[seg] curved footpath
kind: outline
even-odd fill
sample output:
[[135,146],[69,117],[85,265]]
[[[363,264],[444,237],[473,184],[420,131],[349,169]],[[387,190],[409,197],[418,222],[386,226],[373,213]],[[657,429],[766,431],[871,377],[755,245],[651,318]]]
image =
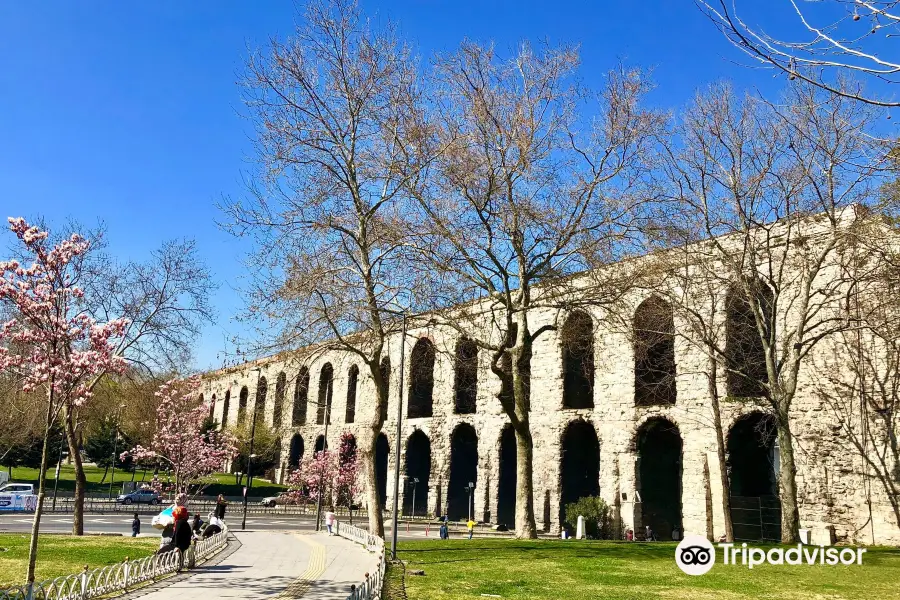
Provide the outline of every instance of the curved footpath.
[[143,600],[209,600],[213,598],[259,599],[264,598],[302,598],[336,600],[345,600],[350,593],[351,586],[362,581],[375,562],[373,555],[357,544],[337,536],[328,536],[323,533],[303,533],[260,531],[232,532],[240,545],[234,550],[226,549],[224,558],[198,567],[185,576],[177,576],[163,587],[132,595]]

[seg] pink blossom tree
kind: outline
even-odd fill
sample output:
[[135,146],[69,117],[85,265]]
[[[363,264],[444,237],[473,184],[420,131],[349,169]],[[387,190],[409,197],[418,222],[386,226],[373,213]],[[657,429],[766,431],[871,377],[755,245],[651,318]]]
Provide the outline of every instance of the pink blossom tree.
[[223,468],[226,461],[236,453],[234,437],[226,431],[203,430],[210,408],[208,402],[196,402],[201,379],[196,376],[184,380],[174,379],[162,384],[155,394],[158,400],[155,430],[150,447],[146,448],[141,445],[122,453],[123,457],[130,456],[137,461],[160,461],[168,467],[174,479],[174,489],[176,493],[193,491],[194,496],[204,489],[203,478]]
[[321,494],[323,506],[334,506],[333,494],[338,470],[338,454],[329,450],[323,450],[303,459],[300,469],[302,480],[308,497],[311,502],[318,502]]
[[48,461],[48,441],[52,425],[65,406],[81,406],[92,398],[91,382],[100,373],[119,373],[125,368],[125,361],[114,353],[114,341],[122,336],[127,323],[123,318],[99,323],[82,311],[84,292],[75,282],[77,261],[90,249],[90,242],[76,233],[54,244],[49,241],[49,233],[18,218],[9,218],[9,226],[21,245],[18,252],[29,265],[25,266],[17,260],[0,261],[0,306],[7,319],[0,327],[0,371],[9,371],[15,374],[25,392],[40,391],[45,401],[44,419],[45,437],[41,461],[37,502],[32,526],[26,582],[30,586],[34,581],[39,531],[45,493],[45,478]]
[[360,479],[360,459],[355,437],[346,431],[341,437],[338,453],[338,463],[334,472],[334,503],[338,506],[347,506],[350,517],[350,522],[352,525],[352,512],[353,502],[362,490]]

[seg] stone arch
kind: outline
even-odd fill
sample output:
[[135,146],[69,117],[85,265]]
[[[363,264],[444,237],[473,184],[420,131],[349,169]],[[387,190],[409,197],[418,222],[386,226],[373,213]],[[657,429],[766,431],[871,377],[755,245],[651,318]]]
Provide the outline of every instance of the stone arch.
[[302,426],[306,424],[309,386],[310,382],[310,376],[308,368],[304,366],[300,368],[295,382],[294,399],[292,410],[292,427]]
[[240,391],[239,396],[238,414],[237,419],[239,425],[245,424],[249,392],[247,386],[243,386]]
[[[728,395],[734,397],[761,397],[766,395],[766,389],[763,383],[767,381],[766,361],[765,352],[750,300],[745,292],[735,284],[730,287],[726,296],[726,378]],[[771,314],[773,296],[769,287],[760,282],[756,291],[757,303],[764,315]],[[768,331],[765,335],[771,339]]]
[[563,391],[563,408],[593,408],[594,404],[593,394],[594,380],[594,352],[593,321],[587,313],[580,311],[574,311],[568,316],[561,329],[560,336],[562,349]]
[[434,344],[427,337],[419,339],[413,347],[410,357],[410,376],[408,418],[416,418],[431,417],[433,413],[433,402],[434,370],[436,353]]
[[388,409],[390,393],[391,361],[387,355],[381,358],[380,367],[380,371],[387,393],[385,402],[380,407],[381,411],[380,413],[382,421],[383,422],[387,421],[388,417]]
[[321,452],[328,449],[328,445],[324,435],[320,434],[320,435],[316,437],[314,448],[314,453]]
[[324,364],[320,372],[316,413],[316,424],[321,425],[325,423],[326,417],[330,424],[331,403],[333,394],[333,377],[334,371],[331,362]]
[[230,405],[230,390],[227,390],[224,398],[223,403],[221,425],[221,429],[225,429],[228,424],[228,416]]
[[[431,442],[425,433],[417,429],[407,440],[405,462],[406,487],[403,510],[403,515],[427,515],[428,508],[429,483],[431,472]],[[416,484],[415,479],[419,479]]]
[[217,402],[217,398],[216,394],[213,394],[210,402],[208,418],[211,423],[214,423],[214,418],[215,407]]
[[506,525],[511,528],[515,526],[516,508],[517,461],[517,447],[515,431],[511,425],[506,425],[501,432],[499,448],[497,509],[497,523]]
[[267,396],[267,381],[265,377],[261,376],[258,381],[255,400],[255,411],[258,422],[265,423],[265,408]]
[[287,382],[286,379],[286,375],[283,371],[278,374],[276,382],[275,397],[273,409],[273,427],[277,429],[281,427],[285,390]]
[[633,322],[634,352],[634,382],[635,402],[636,406],[668,405],[676,402],[676,368],[674,348],[675,335],[673,310],[668,302],[657,296],[650,296],[639,305],[635,312]]
[[288,467],[294,469],[298,467],[303,457],[304,451],[304,442],[302,437],[299,433],[295,433],[291,439],[288,460]]
[[463,336],[457,342],[455,350],[455,370],[454,385],[455,413],[460,414],[471,414],[477,411],[478,363],[478,346],[474,341]]
[[359,376],[359,369],[357,365],[352,365],[349,370],[348,375],[348,382],[346,403],[345,418],[345,423],[353,423],[355,420],[356,406],[357,391]]
[[681,483],[683,467],[682,462],[682,452],[683,442],[677,425],[665,417],[655,416],[644,422],[636,433],[634,443],[638,460],[636,467],[636,488],[641,497],[640,511],[641,521],[635,524],[639,531],[648,525],[662,539],[668,539],[675,527],[682,529]]
[[470,503],[470,495],[466,488],[469,483],[477,483],[478,459],[478,439],[477,434],[473,426],[467,423],[461,423],[454,429],[450,439],[450,468],[447,495],[447,515],[451,520],[468,519],[470,512],[474,515],[474,510]]
[[388,464],[390,451],[388,438],[384,433],[380,433],[376,441],[375,463],[376,469],[376,483],[381,506],[384,507],[386,503],[387,497]]
[[774,416],[758,411],[754,411],[737,418],[729,429],[726,439],[727,467],[732,496],[749,497],[774,496],[778,495],[778,485],[777,481],[778,459]]
[[600,449],[598,436],[593,424],[582,419],[577,419],[568,423],[562,437],[562,450],[560,474],[561,489],[560,498],[561,523],[564,519],[565,506],[583,497],[590,496],[595,496],[599,494]]

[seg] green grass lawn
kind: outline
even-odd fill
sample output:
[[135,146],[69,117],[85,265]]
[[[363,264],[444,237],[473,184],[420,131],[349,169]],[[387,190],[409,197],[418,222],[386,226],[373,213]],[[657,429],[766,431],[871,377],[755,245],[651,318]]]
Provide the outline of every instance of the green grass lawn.
[[730,600],[749,598],[793,599],[812,598],[833,600],[867,598],[900,598],[900,548],[870,548],[864,556],[862,566],[758,566],[751,570],[744,566],[726,566],[719,563],[706,575],[693,577],[682,573],[674,562],[675,543],[635,543],[572,541],[476,540],[402,542],[399,548],[400,559],[407,561],[407,569],[423,569],[426,576],[406,576],[406,588],[410,600],[439,600],[493,597],[540,600],[575,599],[617,599],[680,598]]
[[[234,475],[221,473],[208,477],[210,484],[205,490],[203,494],[215,496],[221,493],[227,496],[242,496],[242,486],[235,484]],[[109,484],[112,479],[111,470],[102,484],[104,469],[91,465],[85,465],[85,472],[88,483],[88,495],[109,494]],[[16,467],[11,469],[10,481],[34,484],[37,491],[39,469]],[[262,497],[276,495],[287,488],[284,486],[271,484],[265,480],[255,479],[251,497]],[[64,464],[61,469],[58,490],[62,492],[74,492],[74,466]],[[115,483],[113,487],[113,494],[117,494],[121,489],[121,482],[132,481],[132,473],[117,470],[115,474]],[[152,471],[145,472],[139,469],[135,474],[134,481],[139,482],[143,481],[148,482],[152,479]],[[47,493],[52,495],[55,467],[48,471]]]
[[[126,556],[132,559],[140,558],[151,554],[158,548],[159,540],[155,538],[142,538],[99,536],[76,537],[67,535],[41,535],[39,539],[37,570],[37,581],[80,572],[86,564],[91,568],[101,567],[122,561]],[[22,584],[25,580],[28,557],[29,534],[0,534],[0,589]]]

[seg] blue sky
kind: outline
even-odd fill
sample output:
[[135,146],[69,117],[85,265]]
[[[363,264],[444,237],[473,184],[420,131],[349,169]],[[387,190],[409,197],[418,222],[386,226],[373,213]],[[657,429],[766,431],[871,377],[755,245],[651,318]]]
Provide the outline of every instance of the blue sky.
[[[41,2],[0,2],[0,214],[44,218],[59,224],[71,217],[85,223],[106,221],[111,252],[122,258],[142,259],[166,238],[194,237],[221,287],[214,300],[220,318],[197,342],[197,369],[220,366],[220,352],[233,350],[226,340],[243,330],[232,319],[243,308],[238,290],[246,246],[216,226],[222,216],[215,205],[224,196],[242,194],[242,175],[251,170],[251,127],[241,116],[240,93],[236,83],[248,52],[272,36],[287,37],[298,20],[293,1],[229,1],[79,2],[46,0]],[[743,68],[734,62],[742,59],[689,0],[554,0],[360,0],[365,11],[379,19],[394,19],[424,58],[454,48],[462,38],[495,41],[499,49],[513,48],[522,39],[580,43],[583,57],[582,77],[594,81],[620,60],[654,69],[657,86],[651,102],[670,109],[683,105],[697,89],[723,77],[770,94],[781,85],[769,72]]]

